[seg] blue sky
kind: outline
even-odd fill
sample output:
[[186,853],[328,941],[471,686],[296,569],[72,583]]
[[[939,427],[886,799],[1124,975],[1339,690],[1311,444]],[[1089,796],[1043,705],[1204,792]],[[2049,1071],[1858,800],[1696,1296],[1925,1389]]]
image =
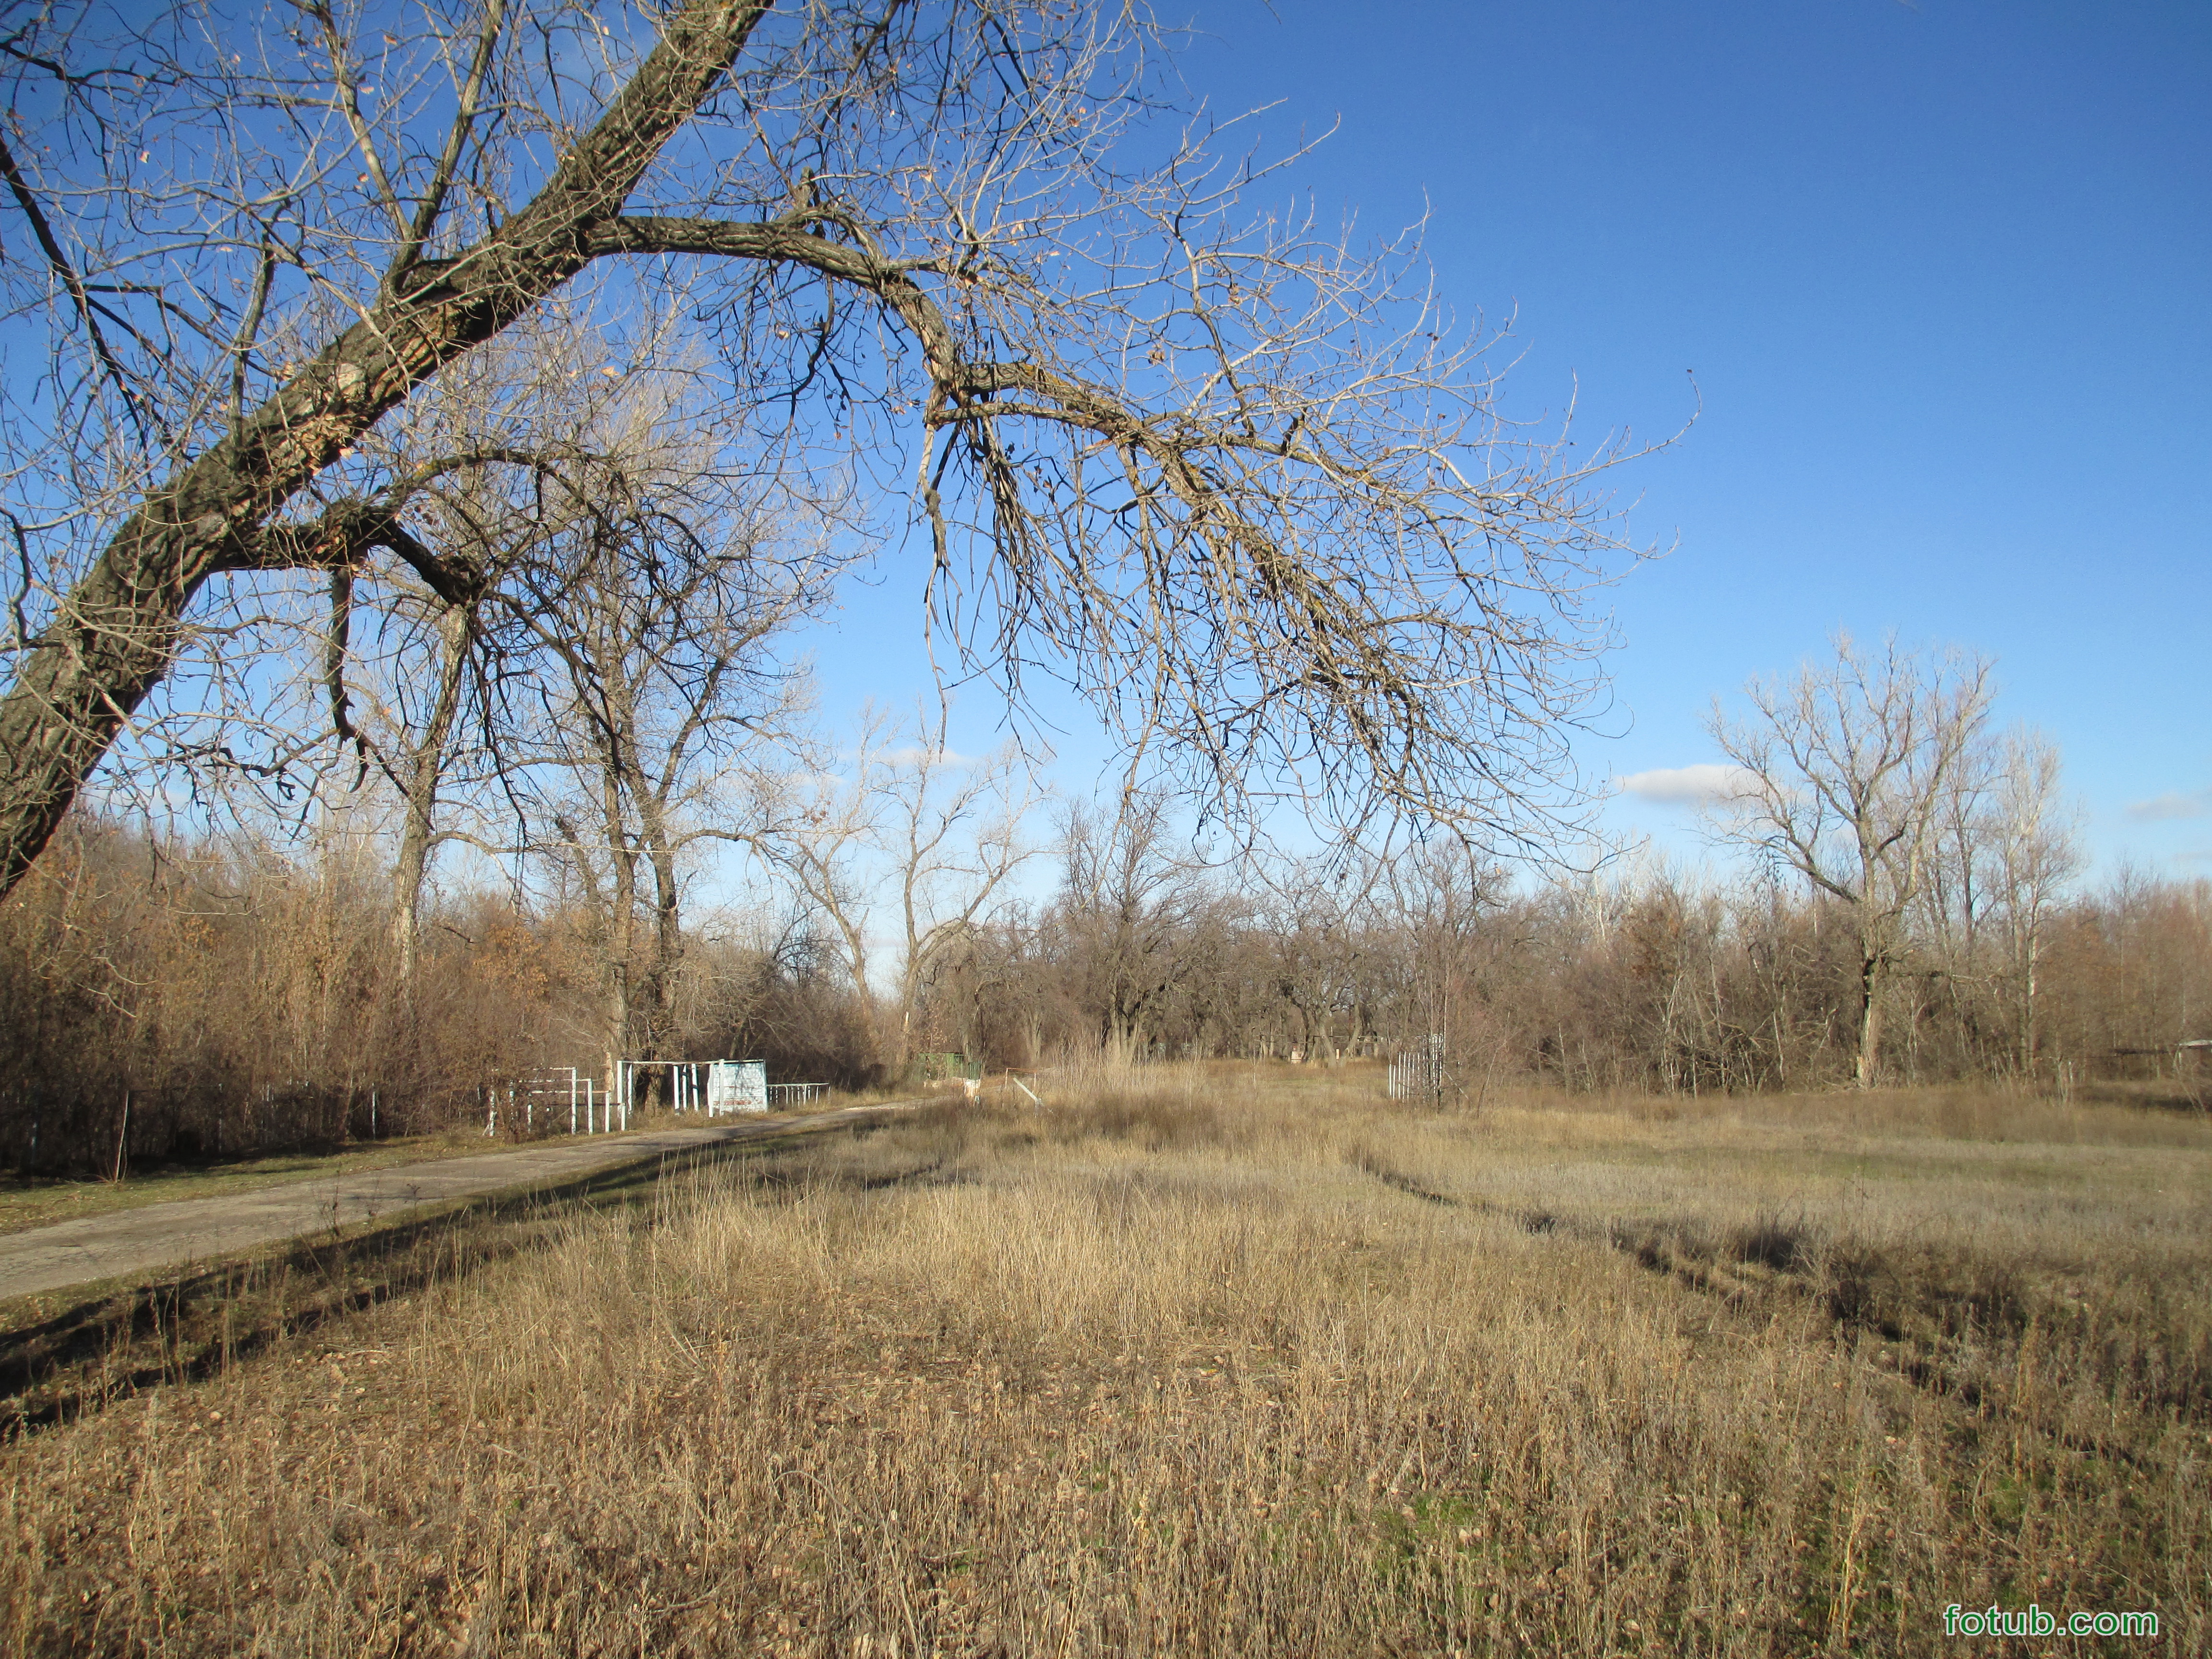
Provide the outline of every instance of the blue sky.
[[[2102,866],[2129,856],[2165,874],[2212,873],[2212,7],[1766,0],[1767,3],[1321,4],[1206,0],[1182,70],[1191,92],[1222,114],[1268,103],[1262,130],[1279,146],[1341,121],[1297,181],[1381,233],[1429,212],[1428,253],[1461,316],[1511,317],[1524,354],[1510,382],[1510,406],[1536,414],[1578,395],[1582,426],[1660,436],[1704,411],[1681,444],[1623,475],[1641,538],[1678,544],[1617,590],[1616,738],[1584,746],[1590,775],[1622,777],[1716,759],[1698,723],[1711,696],[1821,651],[1831,629],[1970,647],[1997,659],[2002,718],[2038,724],[2059,742]],[[819,649],[826,713],[907,695],[924,679],[907,563],[895,557]],[[1687,811],[1620,797],[1609,821],[1686,848]],[[1061,788],[1079,793],[1097,778],[1103,750],[1076,717],[1062,745]],[[969,698],[966,744],[989,745],[989,700]]]

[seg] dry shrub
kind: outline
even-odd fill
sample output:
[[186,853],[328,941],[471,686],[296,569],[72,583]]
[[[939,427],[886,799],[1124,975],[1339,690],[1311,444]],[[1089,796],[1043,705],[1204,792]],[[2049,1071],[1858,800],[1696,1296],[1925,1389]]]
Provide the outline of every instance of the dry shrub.
[[1042,1122],[1052,1139],[1065,1145],[1092,1137],[1133,1144],[1149,1152],[1205,1146],[1231,1147],[1250,1139],[1250,1121],[1241,1115],[1224,1112],[1217,1103],[1208,1099],[1191,1100],[1166,1093],[1128,1091],[1101,1093],[1079,1103],[1048,1109]]

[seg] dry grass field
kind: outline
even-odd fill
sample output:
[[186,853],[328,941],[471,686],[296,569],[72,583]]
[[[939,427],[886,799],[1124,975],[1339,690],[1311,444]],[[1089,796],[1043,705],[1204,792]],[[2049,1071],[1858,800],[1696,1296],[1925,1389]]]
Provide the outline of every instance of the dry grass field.
[[[423,1273],[189,1382],[141,1388],[5,1445],[4,1652],[625,1655],[1494,1654],[2205,1653],[2212,1642],[2212,1126],[2188,1115],[1967,1092],[1671,1102],[1489,1095],[1480,1112],[1419,1112],[1380,1102],[1374,1075],[1224,1067],[1048,1087],[1047,1110],[950,1107],[872,1132],[734,1157],[535,1219],[531,1247]],[[1978,1641],[1944,1635],[1949,1605],[2158,1613],[2158,1636]]]

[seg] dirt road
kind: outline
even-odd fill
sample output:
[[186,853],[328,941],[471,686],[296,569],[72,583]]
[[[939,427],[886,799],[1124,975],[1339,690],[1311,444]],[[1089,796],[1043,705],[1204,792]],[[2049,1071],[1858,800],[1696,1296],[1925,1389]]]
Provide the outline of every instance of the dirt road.
[[242,1194],[149,1205],[0,1237],[0,1299],[234,1255],[261,1245],[309,1234],[340,1231],[390,1218],[416,1206],[570,1180],[597,1171],[711,1145],[823,1128],[859,1121],[914,1103],[902,1102],[816,1113],[603,1137],[581,1137],[489,1155],[401,1165],[266,1188]]

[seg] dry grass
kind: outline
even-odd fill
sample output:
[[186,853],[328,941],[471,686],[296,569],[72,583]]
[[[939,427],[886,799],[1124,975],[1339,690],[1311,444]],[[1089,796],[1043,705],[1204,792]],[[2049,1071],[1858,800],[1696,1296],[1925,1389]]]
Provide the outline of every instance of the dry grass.
[[1965,1093],[1703,1103],[1492,1097],[1480,1117],[1396,1111],[1358,1073],[1291,1080],[1280,1071],[1104,1079],[1045,1112],[949,1109],[890,1128],[727,1160],[663,1181],[643,1204],[540,1223],[542,1245],[326,1323],[194,1385],[157,1388],[8,1447],[0,1619],[20,1652],[1051,1654],[1094,1652],[1733,1654],[1946,1651],[1944,1605],[2158,1610],[2162,1634],[2112,1650],[2190,1654],[2212,1647],[2212,1130],[2191,1118]]

